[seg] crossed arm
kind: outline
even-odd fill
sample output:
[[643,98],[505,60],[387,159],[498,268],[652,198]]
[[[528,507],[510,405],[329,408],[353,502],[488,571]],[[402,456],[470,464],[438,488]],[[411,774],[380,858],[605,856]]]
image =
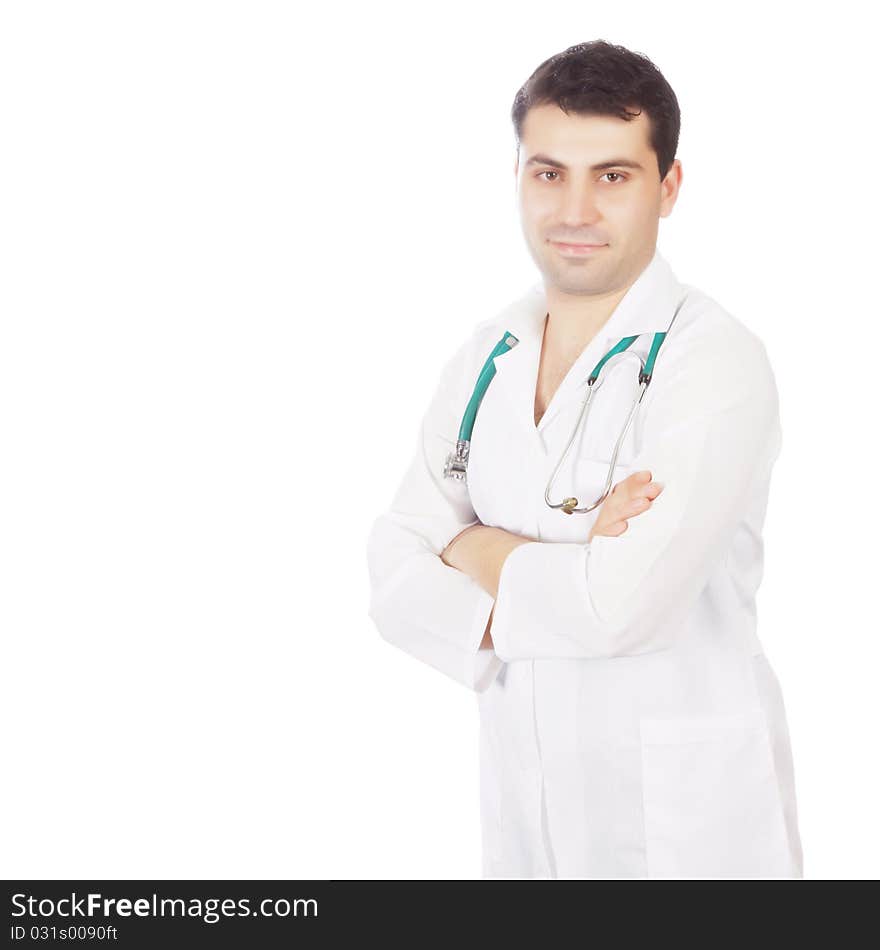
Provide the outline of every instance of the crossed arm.
[[[493,598],[497,599],[501,572],[508,554],[521,544],[529,543],[532,539],[495,527],[478,524],[468,526],[447,544],[439,556],[444,563],[468,575]],[[600,508],[589,535],[590,542],[596,534],[617,538],[628,527],[627,519],[645,511],[662,490],[662,486],[652,481],[650,471],[640,471],[614,486]],[[493,606],[479,649],[494,649],[491,627],[494,610]]]
[[681,621],[729,549],[756,476],[766,475],[779,449],[778,397],[763,347],[743,344],[741,336],[686,348],[665,362],[663,383],[643,412],[643,437],[632,467],[651,471],[663,486],[662,497],[648,518],[636,519],[620,537],[597,535],[588,544],[538,541],[477,522],[466,497],[439,478],[458,404],[442,386],[424,424],[421,445],[389,511],[374,524],[368,548],[372,583],[371,614],[385,638],[472,688],[484,690],[502,662],[540,658],[593,658],[637,654],[671,647],[678,635]]
[[[499,528],[476,524],[468,527],[451,541],[440,555],[444,563],[463,572],[475,580],[487,593],[496,599],[502,567],[508,554],[521,544],[528,543],[532,539],[509,532]],[[494,611],[493,607],[479,649],[493,649],[490,630]]]

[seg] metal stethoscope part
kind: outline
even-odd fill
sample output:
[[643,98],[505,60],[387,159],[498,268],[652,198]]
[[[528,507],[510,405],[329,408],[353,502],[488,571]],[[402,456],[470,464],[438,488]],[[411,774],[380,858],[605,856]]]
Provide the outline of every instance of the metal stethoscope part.
[[602,493],[593,503],[582,507],[578,507],[578,498],[568,496],[558,503],[551,502],[550,493],[558,472],[562,466],[578,433],[582,428],[588,416],[594,395],[598,390],[605,378],[601,372],[595,380],[591,377],[587,382],[587,393],[576,423],[568,442],[548,481],[544,496],[546,504],[553,509],[561,510],[567,514],[578,513],[588,513],[598,507],[607,496],[610,490],[617,459],[620,449],[633,421],[637,408],[647,389],[651,377],[645,377],[645,363],[637,353],[619,352],[607,360],[601,368],[607,372],[608,367],[617,362],[634,357],[638,360],[640,368],[639,392],[630,408],[625,424],[615,445]]

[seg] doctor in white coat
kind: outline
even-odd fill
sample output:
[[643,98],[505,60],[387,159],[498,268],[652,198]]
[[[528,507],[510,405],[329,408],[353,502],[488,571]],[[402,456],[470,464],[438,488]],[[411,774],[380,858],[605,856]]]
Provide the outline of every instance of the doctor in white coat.
[[[513,113],[518,145],[515,173],[524,235],[543,279],[495,316],[482,322],[448,362],[424,419],[415,455],[388,510],[373,523],[368,543],[372,619],[385,639],[475,691],[480,715],[481,807],[484,876],[528,878],[798,878],[803,876],[791,751],[781,690],[757,634],[755,595],[762,578],[762,531],[772,467],[781,447],[777,388],[760,338],[706,294],[679,281],[656,248],[659,219],[671,213],[681,182],[678,108],[672,90],[649,59],[597,40],[571,48],[543,63],[516,96]],[[611,491],[593,511],[568,513],[548,505],[544,490],[577,425],[591,369],[622,338],[636,337],[626,352],[647,359],[656,332],[665,332],[650,380],[617,455]],[[549,495],[553,504],[573,495],[584,508],[601,497],[613,451],[639,390],[639,362],[631,355],[610,361]],[[512,334],[519,342],[492,360],[495,372],[475,415],[465,481],[443,475],[482,366],[498,341]]]

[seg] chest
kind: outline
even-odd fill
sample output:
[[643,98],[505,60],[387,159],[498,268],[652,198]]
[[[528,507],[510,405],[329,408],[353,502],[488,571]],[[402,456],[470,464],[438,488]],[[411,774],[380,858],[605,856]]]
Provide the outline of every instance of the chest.
[[[567,514],[546,504],[545,493],[555,504],[570,496],[578,497],[580,505],[590,505],[603,494],[615,449],[620,442],[611,482],[612,486],[637,470],[633,465],[642,439],[642,410],[639,357],[645,359],[650,339],[638,339],[627,355],[607,364],[585,408],[589,388],[586,379],[598,358],[567,363],[549,359],[529,373],[517,373],[515,389],[508,383],[491,383],[482,401],[473,429],[468,466],[468,489],[472,506],[480,522],[540,540],[585,542],[601,506],[587,513]],[[586,357],[590,357],[604,345],[600,355],[618,341],[601,339]]]
[[565,358],[560,356],[554,357],[542,355],[539,367],[535,391],[534,411],[533,416],[535,426],[538,427],[553,397],[570,371],[576,360],[576,357]]

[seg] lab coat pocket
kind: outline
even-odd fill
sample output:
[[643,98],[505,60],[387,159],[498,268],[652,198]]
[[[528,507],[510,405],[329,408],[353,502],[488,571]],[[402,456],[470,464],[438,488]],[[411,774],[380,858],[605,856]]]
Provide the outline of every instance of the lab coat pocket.
[[646,717],[640,721],[644,820],[648,878],[712,878],[795,877],[790,859],[780,793],[765,722],[761,710],[749,710],[741,713],[663,719]]

